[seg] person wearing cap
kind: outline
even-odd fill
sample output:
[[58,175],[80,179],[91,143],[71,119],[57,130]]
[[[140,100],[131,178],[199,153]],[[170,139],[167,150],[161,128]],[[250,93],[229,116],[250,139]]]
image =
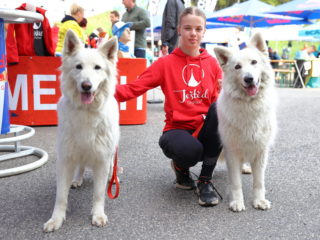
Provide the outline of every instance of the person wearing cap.
[[134,53],[135,57],[140,58],[145,58],[146,54],[147,41],[146,40],[146,28],[150,27],[150,20],[145,10],[141,8],[136,5],[135,0],[124,0],[121,2],[125,5],[126,11],[122,17],[122,21],[125,22],[132,22],[132,27],[131,25],[130,30],[134,30],[135,32]]
[[112,32],[114,36],[117,36],[118,40],[118,45],[119,49],[118,54],[118,58],[131,58],[133,57],[129,51],[129,46],[126,44],[131,40],[130,33],[130,28],[132,25],[132,23],[125,23],[121,21],[118,21],[113,25]]

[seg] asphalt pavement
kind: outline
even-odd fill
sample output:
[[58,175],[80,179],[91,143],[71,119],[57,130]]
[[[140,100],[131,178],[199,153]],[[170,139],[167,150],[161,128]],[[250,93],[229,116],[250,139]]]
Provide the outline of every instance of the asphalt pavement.
[[[239,213],[233,213],[228,208],[227,183],[227,171],[223,164],[218,164],[213,177],[216,187],[223,196],[222,202],[215,207],[205,208],[198,205],[196,196],[193,192],[174,189],[174,174],[170,167],[170,160],[164,156],[158,144],[164,122],[163,104],[148,104],[147,124],[121,126],[121,140],[119,150],[119,164],[125,169],[121,176],[120,197],[114,200],[107,198],[105,209],[109,222],[106,227],[98,228],[91,225],[92,187],[92,171],[86,171],[83,186],[79,189],[71,189],[69,195],[69,204],[66,221],[58,231],[49,234],[42,232],[43,224],[51,217],[55,196],[56,126],[35,127],[36,135],[22,143],[47,150],[50,160],[41,167],[30,172],[10,177],[0,178],[0,240],[77,239],[106,239],[110,240],[127,239],[169,240],[240,239],[286,239],[290,240],[299,239],[320,239],[320,147],[320,89],[277,89],[279,98],[278,115],[279,130],[275,144],[271,150],[266,173],[266,196],[272,203],[272,208],[266,212],[252,208],[252,175],[243,175],[243,188],[245,197],[246,211]],[[33,156],[19,160],[11,160],[0,164],[1,169],[33,161]],[[197,165],[191,170],[198,175],[200,169]]]

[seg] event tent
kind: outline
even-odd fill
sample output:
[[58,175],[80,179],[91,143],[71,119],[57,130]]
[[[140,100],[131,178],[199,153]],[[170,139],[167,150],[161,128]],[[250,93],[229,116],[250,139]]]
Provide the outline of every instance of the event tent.
[[299,17],[307,20],[316,19],[320,19],[320,0],[294,0],[277,6],[267,11],[269,13],[282,15],[286,16]]
[[308,24],[309,22],[299,18],[295,18],[282,16],[271,14],[267,14],[264,12],[270,11],[274,6],[265,3],[258,0],[249,0],[241,3],[237,3],[229,7],[216,12],[211,17],[207,19],[208,22],[227,23],[251,28],[256,27],[268,27],[278,25],[301,24]]

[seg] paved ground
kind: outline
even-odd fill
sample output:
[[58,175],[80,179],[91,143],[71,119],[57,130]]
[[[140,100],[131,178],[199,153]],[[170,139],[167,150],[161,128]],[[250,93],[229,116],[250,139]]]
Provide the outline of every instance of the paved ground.
[[[196,195],[189,191],[176,190],[173,186],[174,175],[169,166],[169,160],[165,158],[158,146],[158,139],[161,133],[164,118],[161,104],[148,105],[148,121],[146,125],[126,126],[121,127],[120,163],[125,172],[121,177],[122,181],[120,197],[116,200],[106,199],[106,212],[109,218],[109,225],[101,229],[90,225],[90,214],[92,194],[92,180],[90,171],[86,173],[84,185],[81,190],[70,190],[67,220],[61,229],[54,233],[46,234],[42,232],[43,223],[51,216],[55,194],[55,167],[56,155],[55,151],[56,127],[36,127],[36,135],[23,143],[45,149],[49,155],[49,162],[40,168],[28,173],[0,179],[0,239],[8,240],[45,239],[107,239],[111,240],[126,239],[184,239],[293,239],[320,239],[320,209],[319,205],[320,193],[319,187],[320,153],[319,143],[320,135],[320,89],[278,89],[279,97],[278,119],[279,123],[279,131],[276,143],[271,152],[266,177],[267,198],[273,202],[272,209],[268,211],[257,211],[251,205],[251,176],[242,176],[247,210],[241,213],[233,213],[228,210],[226,190],[227,173],[225,166],[219,164],[214,174],[215,184],[224,197],[222,203],[212,208],[203,208],[198,205]],[[13,160],[0,165],[2,169],[18,163]],[[200,168],[196,167],[192,170],[197,174]]]

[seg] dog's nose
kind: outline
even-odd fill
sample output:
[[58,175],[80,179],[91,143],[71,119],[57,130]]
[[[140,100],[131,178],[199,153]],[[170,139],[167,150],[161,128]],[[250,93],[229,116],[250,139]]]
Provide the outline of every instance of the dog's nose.
[[92,86],[91,82],[87,81],[84,81],[81,85],[82,89],[85,91],[89,91],[92,87]]
[[252,76],[248,76],[244,77],[244,80],[246,84],[252,84],[254,79],[253,78]]

